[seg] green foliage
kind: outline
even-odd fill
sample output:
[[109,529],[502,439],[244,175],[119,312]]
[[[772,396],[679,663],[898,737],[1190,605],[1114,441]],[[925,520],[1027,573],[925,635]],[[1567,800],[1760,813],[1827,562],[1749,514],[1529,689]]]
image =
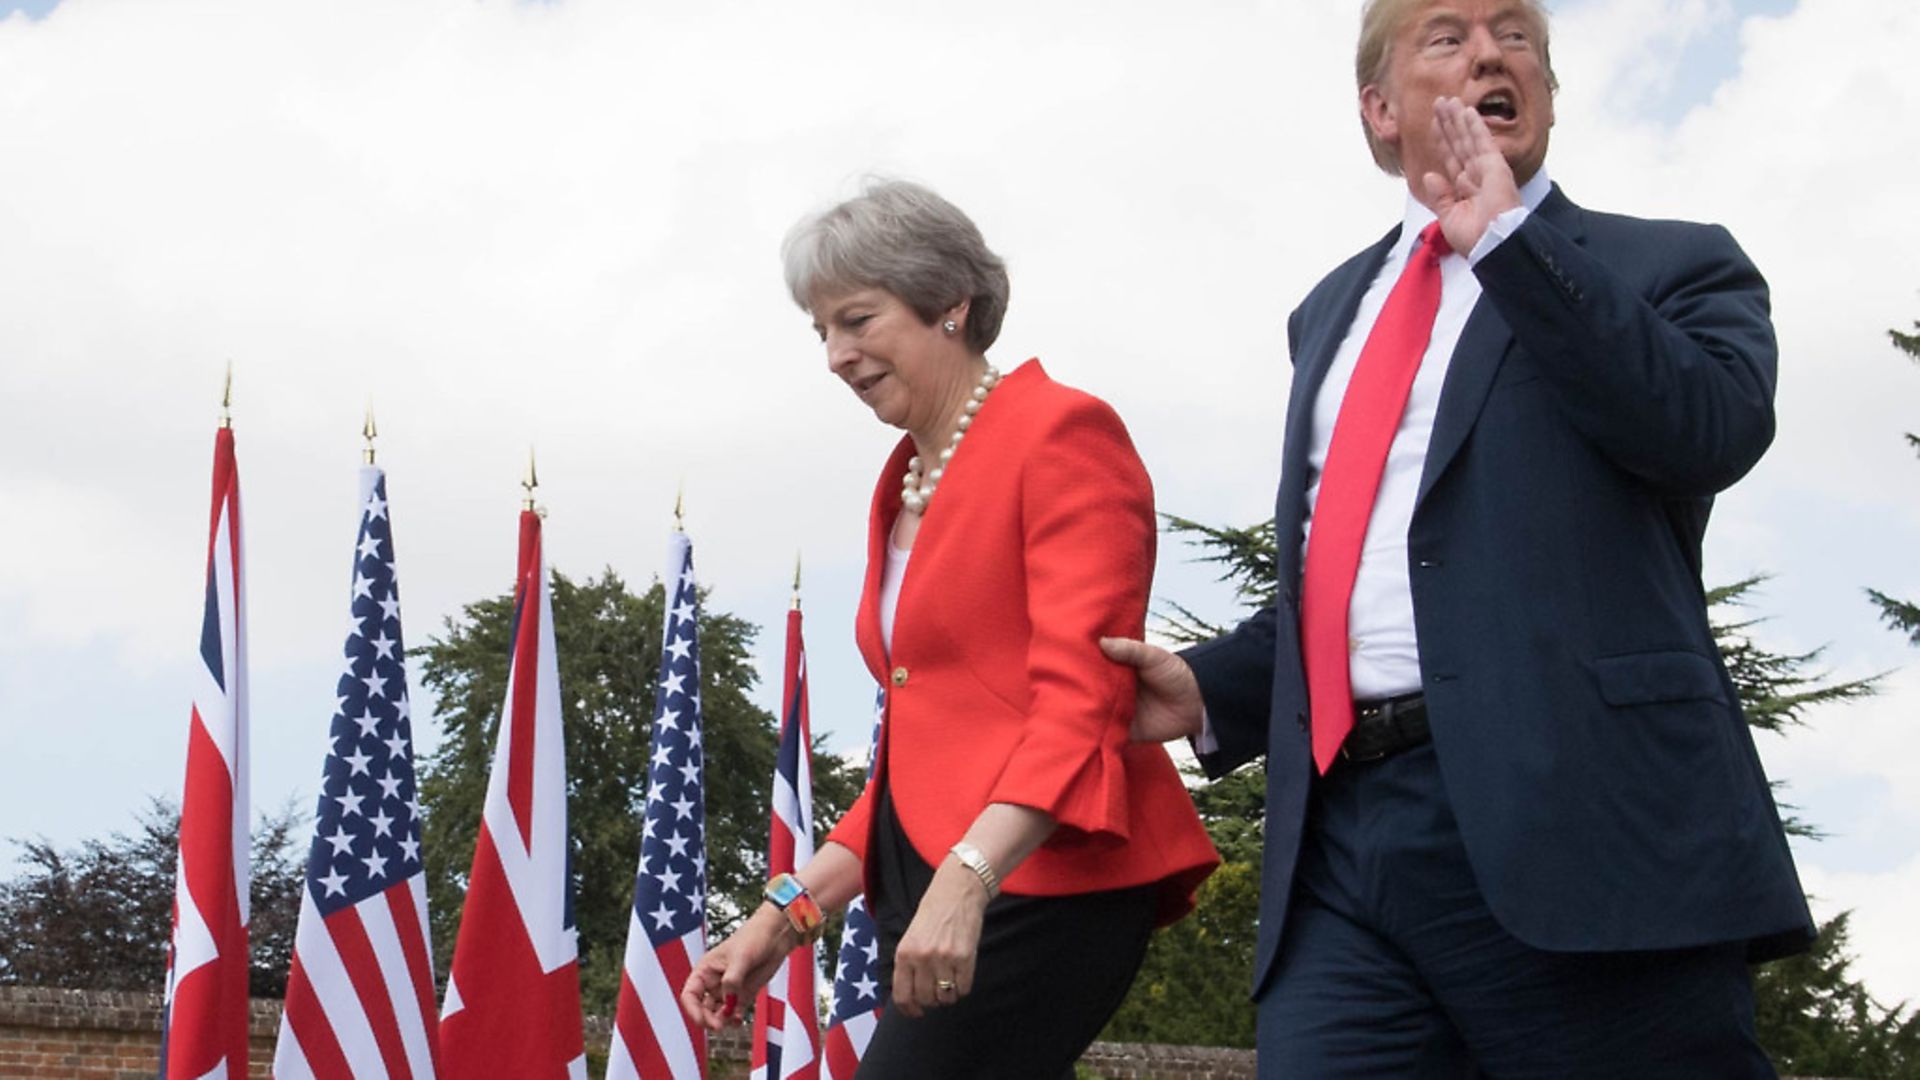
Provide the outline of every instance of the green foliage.
[[[1278,562],[1273,519],[1248,527],[1214,526],[1173,515],[1162,515],[1170,533],[1184,534],[1188,544],[1202,548],[1193,561],[1215,564],[1221,568],[1219,580],[1233,587],[1236,600],[1250,612],[1272,604],[1278,593]],[[1162,631],[1169,639],[1184,644],[1196,643],[1225,633],[1231,627],[1210,623],[1176,601],[1163,601],[1168,610],[1162,617]]]
[[1876,1004],[1861,983],[1848,977],[1852,958],[1847,953],[1849,914],[1843,912],[1824,924],[1811,951],[1757,968],[1754,974],[1756,1017],[1763,1047],[1783,1074],[1806,1076],[1920,1078],[1920,1018],[1904,1005],[1887,1010]]
[[[1870,600],[1879,610],[1881,620],[1894,630],[1907,636],[1911,644],[1920,647],[1920,604],[1896,598],[1878,590],[1870,588],[1866,590]],[[1920,362],[1920,322],[1915,322],[1916,333],[1903,333],[1897,330],[1887,331],[1895,347],[1916,362]],[[1904,437],[1910,447],[1920,454],[1920,435],[1908,432]]]
[[[27,869],[12,881],[0,883],[0,984],[149,992],[160,992],[164,983],[171,923],[180,813],[174,804],[156,798],[136,819],[136,831],[87,841],[75,850],[60,851],[43,839],[15,841]],[[303,823],[290,807],[260,817],[251,839],[250,939],[251,947],[250,993],[257,997],[280,997],[284,994],[305,869],[303,847],[296,847],[295,836],[304,837]]]
[[[1224,861],[1198,891],[1196,909],[1189,917],[1155,934],[1133,987],[1102,1035],[1104,1039],[1127,1042],[1244,1047],[1254,1046],[1254,1015],[1246,1000],[1256,944],[1265,789],[1264,770],[1250,765],[1210,784],[1193,788],[1194,803]],[[1196,785],[1201,780],[1197,768],[1188,775]]]
[[1748,632],[1763,619],[1728,619],[1729,609],[1743,608],[1749,603],[1748,593],[1767,579],[1757,575],[1707,591],[1708,606],[1715,617],[1711,628],[1749,723],[1758,729],[1779,733],[1786,727],[1803,724],[1806,710],[1813,705],[1851,701],[1873,695],[1882,676],[1878,675],[1837,683],[1828,682],[1829,673],[1808,671],[1824,652],[1824,647],[1797,654],[1773,652],[1755,643]]
[[[568,809],[583,996],[588,1011],[611,1012],[616,999],[638,852],[663,628],[664,592],[658,582],[638,596],[612,570],[577,584],[556,571],[551,576],[551,595],[568,768]],[[422,683],[436,695],[443,742],[421,769],[426,861],[436,957],[443,969],[450,963],[481,814],[511,654],[512,598],[510,594],[472,602],[419,651]],[[776,744],[775,719],[748,697],[759,681],[749,654],[757,628],[736,616],[703,608],[699,622],[710,914],[716,937],[756,905],[765,874],[769,819],[768,798]],[[815,756],[815,821],[834,822],[858,792],[863,773],[830,756]]]

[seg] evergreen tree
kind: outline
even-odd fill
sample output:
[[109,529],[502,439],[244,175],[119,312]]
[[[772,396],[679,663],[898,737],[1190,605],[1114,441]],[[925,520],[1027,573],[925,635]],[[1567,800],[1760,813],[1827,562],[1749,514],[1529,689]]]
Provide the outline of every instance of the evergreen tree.
[[[551,593],[568,771],[569,830],[574,844],[572,870],[585,1008],[610,1014],[616,1001],[640,838],[663,621],[664,591],[658,583],[636,596],[612,570],[578,584],[554,571]],[[470,603],[419,651],[422,684],[435,694],[443,741],[421,768],[426,860],[436,960],[443,966],[450,960],[478,828],[507,680],[513,602],[510,593]],[[771,780],[776,746],[775,719],[749,698],[759,682],[749,655],[757,627],[733,615],[702,608],[700,641],[710,919],[717,937],[757,905],[765,878]],[[864,771],[821,753],[815,758],[815,815],[820,824],[834,822],[857,795]]]
[[[1920,646],[1920,604],[1896,598],[1870,587],[1867,592],[1872,602],[1879,608],[1881,618],[1890,628],[1907,635],[1914,645]],[[1888,330],[1893,345],[1910,359],[1920,363],[1920,321],[1914,324],[1915,333],[1903,333],[1897,330]],[[1920,455],[1920,436],[1910,432],[1903,435],[1910,448]]]

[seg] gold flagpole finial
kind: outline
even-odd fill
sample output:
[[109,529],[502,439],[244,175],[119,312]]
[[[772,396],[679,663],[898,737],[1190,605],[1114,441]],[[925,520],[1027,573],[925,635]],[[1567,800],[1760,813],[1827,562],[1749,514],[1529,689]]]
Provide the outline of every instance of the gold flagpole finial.
[[221,428],[231,428],[232,424],[231,417],[232,383],[233,375],[232,363],[229,359],[226,368],[221,405],[220,424]]
[[684,532],[684,504],[685,484],[683,478],[676,496],[674,511],[674,528],[676,532]]
[[366,409],[362,433],[365,442],[364,451],[364,462],[368,465],[373,465],[376,460],[375,440],[378,434],[372,405],[370,399]]
[[796,611],[801,610],[801,554],[796,551],[795,569],[793,583],[792,609]]
[[528,511],[535,510],[534,492],[538,485],[534,449],[530,446],[526,473],[521,485],[525,493],[523,508]]

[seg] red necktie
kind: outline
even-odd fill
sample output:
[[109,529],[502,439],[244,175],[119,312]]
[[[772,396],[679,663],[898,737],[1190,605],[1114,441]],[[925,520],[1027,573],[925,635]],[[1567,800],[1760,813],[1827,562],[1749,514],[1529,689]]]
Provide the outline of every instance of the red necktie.
[[1312,748],[1317,769],[1325,774],[1354,723],[1354,708],[1350,684],[1349,609],[1363,543],[1389,449],[1430,338],[1441,295],[1440,258],[1450,251],[1437,221],[1426,227],[1380,312],[1362,350],[1339,409],[1321,477],[1305,556],[1301,605],[1302,637],[1311,712]]

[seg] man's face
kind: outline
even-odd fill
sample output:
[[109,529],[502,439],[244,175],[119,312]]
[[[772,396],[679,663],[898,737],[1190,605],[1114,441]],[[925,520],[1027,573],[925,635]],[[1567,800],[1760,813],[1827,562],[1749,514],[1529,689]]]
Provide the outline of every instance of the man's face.
[[1432,128],[1434,102],[1440,97],[1456,97],[1481,115],[1519,184],[1528,181],[1543,163],[1554,118],[1552,96],[1542,58],[1542,28],[1531,11],[1518,0],[1432,0],[1414,11],[1393,40],[1386,76],[1361,90],[1362,113],[1378,138],[1399,148],[1402,170],[1415,192],[1421,191],[1420,178],[1425,172],[1443,172],[1443,154]]

